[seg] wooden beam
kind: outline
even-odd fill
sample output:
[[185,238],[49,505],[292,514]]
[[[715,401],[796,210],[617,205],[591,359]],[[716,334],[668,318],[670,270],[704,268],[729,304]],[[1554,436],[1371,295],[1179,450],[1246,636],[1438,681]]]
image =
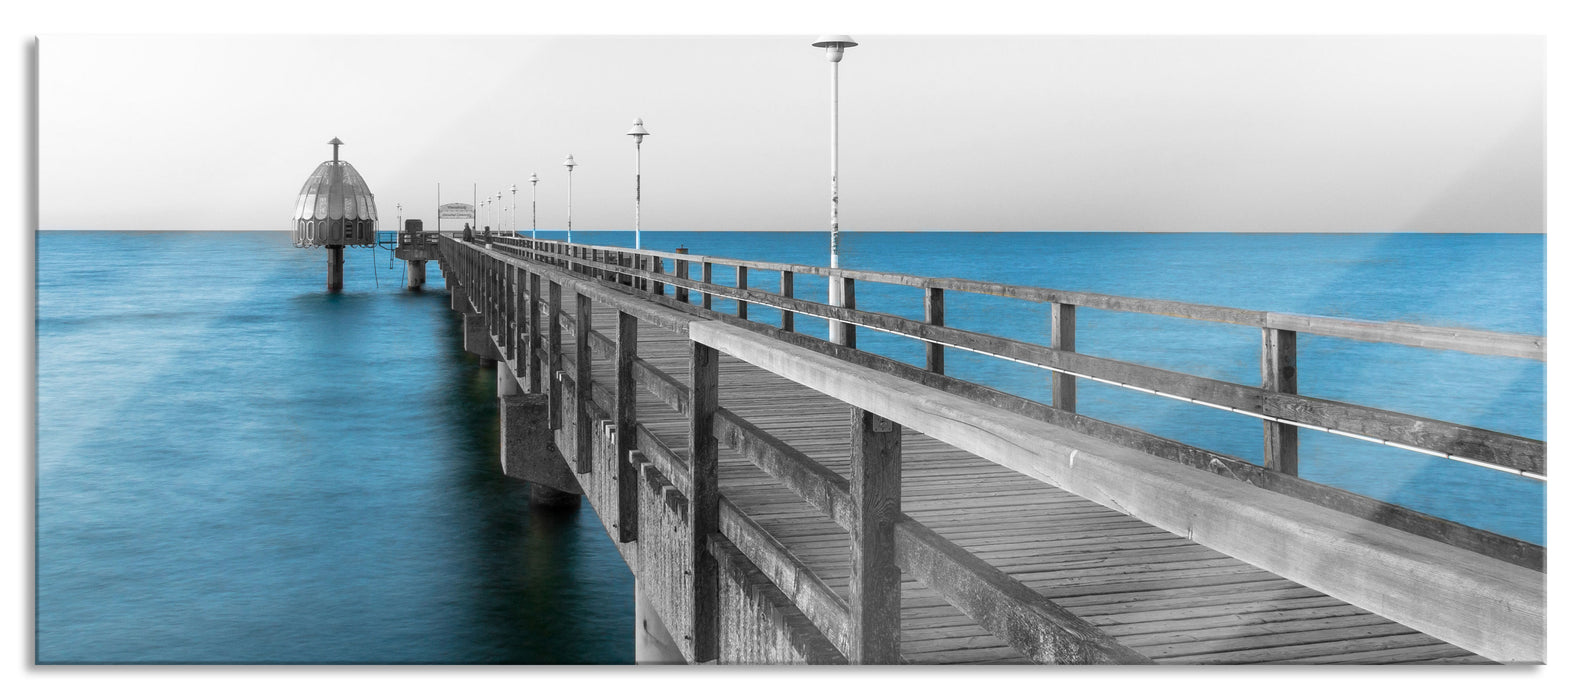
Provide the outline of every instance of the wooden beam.
[[580,292],[575,299],[576,317],[575,329],[576,393],[576,437],[576,472],[580,474],[590,473],[592,469],[593,436],[592,419],[588,409],[592,401],[592,354],[589,342],[589,334],[592,328],[591,299]]
[[720,499],[720,533],[727,539],[786,596],[789,602],[810,621],[833,646],[849,657],[853,638],[850,610],[836,593],[789,549],[722,495]]
[[[748,267],[741,265],[736,265],[736,285],[737,289],[746,289],[748,285]],[[738,299],[736,313],[738,318],[744,319],[748,318],[747,304],[746,300]]]
[[1089,623],[911,519],[904,516],[897,525],[899,556],[907,572],[1015,649],[1035,662],[1049,664],[1150,664],[1148,657],[1119,643]]
[[708,538],[719,531],[718,482],[718,442],[714,435],[714,416],[718,408],[719,354],[715,347],[692,341],[690,357],[690,392],[692,400],[689,417],[690,437],[689,441],[690,457],[689,527],[692,546],[692,570],[694,574],[694,662],[710,661],[718,658],[718,568],[708,551]]
[[851,530],[856,517],[845,479],[794,448],[724,408],[716,410],[715,433],[722,447],[732,449],[811,505],[833,519],[842,529]]
[[[712,263],[705,261],[702,265],[702,281],[705,283],[712,283]],[[702,305],[704,309],[712,309],[712,303],[713,295],[706,292],[702,296]]]
[[563,362],[562,333],[559,321],[562,305],[562,289],[559,283],[552,280],[549,284],[546,302],[548,360],[544,382],[549,386],[551,427],[557,430],[563,428],[562,391],[561,382],[556,379],[556,373],[560,371]]
[[[789,271],[782,271],[780,278],[780,286],[779,293],[781,297],[788,299],[794,299],[794,280],[793,273]],[[795,327],[795,314],[789,310],[782,310],[780,326],[781,330],[794,331]]]
[[[1075,352],[1075,327],[1076,307],[1070,304],[1054,303],[1051,306],[1051,347],[1058,351]],[[1076,376],[1052,370],[1052,406],[1060,411],[1076,412]]]
[[[675,271],[675,277],[680,280],[689,280],[689,270],[688,261],[683,259],[677,259],[674,261]],[[676,300],[685,303],[689,303],[689,288],[677,282],[674,292]],[[677,248],[675,252],[684,254],[688,251],[684,248]]]
[[528,352],[530,393],[542,393],[542,364],[538,356],[543,346],[541,318],[542,314],[540,292],[541,281],[539,274],[533,272],[529,274],[527,311],[528,315]]
[[616,399],[615,403],[617,472],[617,516],[618,542],[636,541],[638,520],[637,477],[630,455],[636,447],[637,422],[636,409],[636,387],[634,368],[638,347],[637,323],[635,317],[623,312],[618,312],[616,366]]
[[[1261,373],[1263,390],[1274,392],[1293,394],[1298,393],[1297,358],[1297,340],[1295,331],[1266,328],[1262,332]],[[1291,476],[1298,476],[1299,453],[1298,446],[1299,438],[1296,426],[1270,421],[1263,421],[1264,451],[1264,467]]]
[[[939,288],[925,288],[923,322],[935,326],[945,326],[945,297],[944,290]],[[925,369],[931,372],[943,374],[945,365],[944,346],[937,343],[925,343],[924,364]]]
[[859,408],[852,408],[851,474],[849,492],[855,515],[851,531],[852,545],[850,602],[852,639],[847,656],[853,664],[900,664],[900,569],[896,566],[897,557],[895,524],[901,512],[901,428],[891,421]]

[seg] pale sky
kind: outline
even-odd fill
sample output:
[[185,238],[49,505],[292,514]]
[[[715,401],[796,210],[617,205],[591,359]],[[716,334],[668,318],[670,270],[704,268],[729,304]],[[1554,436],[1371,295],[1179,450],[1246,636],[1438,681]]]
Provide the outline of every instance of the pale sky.
[[[374,191],[384,228],[394,227],[397,206],[432,225],[437,182],[449,203],[518,186],[517,227],[529,229],[529,173],[536,171],[539,228],[565,229],[568,153],[574,153],[573,216],[576,229],[632,229],[634,148],[626,129],[640,115],[652,134],[642,144],[644,230],[822,230],[828,227],[830,68],[812,36],[389,37],[201,36],[43,36],[39,46],[39,228],[44,229],[286,229],[302,181],[329,155],[332,136]],[[859,34],[840,66],[841,224],[845,230],[1317,231],[1545,231],[1544,42],[1536,36],[1430,37],[908,36]]]

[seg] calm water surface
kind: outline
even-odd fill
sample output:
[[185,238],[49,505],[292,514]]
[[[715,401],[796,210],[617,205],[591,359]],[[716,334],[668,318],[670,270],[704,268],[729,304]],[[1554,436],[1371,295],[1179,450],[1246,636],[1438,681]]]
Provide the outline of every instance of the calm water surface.
[[[465,356],[434,265],[429,292],[406,293],[386,251],[349,250],[344,294],[324,293],[324,251],[295,250],[281,233],[49,233],[38,240],[37,661],[50,663],[631,663],[632,578],[588,508],[557,516],[528,509],[525,486],[499,475],[493,374]],[[846,233],[842,253],[846,267],[903,271],[1249,308],[1544,334],[1544,237],[1495,235],[949,234]],[[1298,344],[1302,392],[1544,439],[1544,364],[1303,336]],[[1443,459],[1302,431],[1302,470],[1307,477],[1543,544],[1546,491],[1538,483]],[[1257,385],[1258,329],[1086,310],[1078,313],[1078,351]],[[1259,421],[1080,380],[1080,411],[1260,462]],[[645,247],[817,265],[827,260],[827,233],[644,232]],[[1048,309],[1040,304],[946,293],[950,325],[1047,343]],[[1041,400],[1049,399],[1049,373],[947,349],[948,373]],[[920,291],[859,282],[858,306],[921,318]],[[862,329],[860,346],[917,364],[923,351],[918,344]],[[577,242],[626,244],[628,233],[578,233]],[[825,288],[812,278],[799,281],[798,297],[819,299]],[[778,278],[752,276],[754,287],[777,290]],[[820,334],[823,326],[804,316],[798,328]]]

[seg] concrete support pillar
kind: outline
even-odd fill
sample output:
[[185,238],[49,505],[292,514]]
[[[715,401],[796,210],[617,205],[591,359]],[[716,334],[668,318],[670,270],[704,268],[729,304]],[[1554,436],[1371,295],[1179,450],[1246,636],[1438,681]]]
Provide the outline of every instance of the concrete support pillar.
[[523,393],[509,363],[501,362],[496,364],[497,376],[497,397],[504,397],[518,395]]
[[327,270],[327,290],[332,291],[340,291],[343,286],[344,245],[330,245],[326,247],[328,251]]
[[519,394],[499,397],[500,431],[501,438],[500,451],[502,471],[507,476],[532,482],[531,497],[535,505],[554,507],[577,507],[581,502],[582,489],[554,442],[553,432],[550,427],[548,397],[543,394]]
[[[488,332],[484,316],[480,313],[463,313],[464,349],[468,352],[476,355],[490,363],[498,359],[498,352],[491,337]],[[482,366],[489,367],[493,365],[481,363]]]
[[451,294],[451,310],[455,312],[467,314],[472,312],[470,308],[465,291],[459,282],[449,285],[449,290]]
[[635,663],[642,665],[685,664],[686,659],[654,608],[643,593],[640,576],[634,585],[635,633]]
[[426,281],[426,273],[427,261],[421,260],[407,260],[407,288],[411,290],[417,290],[422,288]]

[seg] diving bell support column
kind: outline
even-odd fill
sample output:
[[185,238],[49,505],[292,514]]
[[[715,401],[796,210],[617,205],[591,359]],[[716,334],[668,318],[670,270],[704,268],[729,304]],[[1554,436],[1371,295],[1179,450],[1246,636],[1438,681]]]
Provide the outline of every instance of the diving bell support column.
[[343,287],[344,245],[328,245],[327,272],[327,290],[332,291],[340,291]]

